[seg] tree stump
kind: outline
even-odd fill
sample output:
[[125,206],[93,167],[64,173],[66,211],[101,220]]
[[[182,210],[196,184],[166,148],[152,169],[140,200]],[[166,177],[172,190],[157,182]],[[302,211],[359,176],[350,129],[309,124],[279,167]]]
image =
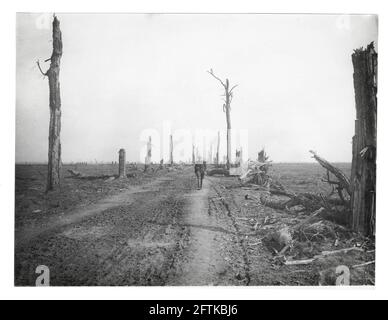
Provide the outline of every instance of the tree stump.
[[119,178],[125,178],[126,176],[126,154],[125,149],[120,149],[119,152]]
[[351,205],[352,211],[351,224],[353,229],[366,235],[370,236],[375,234],[375,214],[376,188],[376,157],[377,113],[377,54],[374,48],[374,43],[371,43],[366,49],[360,48],[353,53],[352,58],[354,69],[354,81],[356,109],[355,134],[353,138],[353,153],[351,177]]

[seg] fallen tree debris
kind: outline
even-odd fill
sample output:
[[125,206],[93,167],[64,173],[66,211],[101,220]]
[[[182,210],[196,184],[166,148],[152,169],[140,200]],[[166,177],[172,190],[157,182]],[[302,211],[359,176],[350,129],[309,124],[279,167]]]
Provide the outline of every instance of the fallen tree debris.
[[[308,192],[296,193],[286,189],[279,180],[269,176],[267,171],[271,163],[265,162],[252,161],[248,162],[247,167],[240,179],[243,187],[258,191],[258,197],[251,195],[246,195],[246,199],[259,199],[261,204],[276,210],[283,210],[295,214],[313,212],[321,208],[325,208],[325,219],[331,220],[341,224],[346,224],[351,214],[350,209],[350,187],[349,180],[343,172],[337,168],[333,166],[327,161],[319,156],[315,152],[310,151],[315,159],[327,170],[326,178],[321,180],[328,183],[332,186],[332,191],[328,194]],[[339,181],[334,181],[330,176],[330,174],[334,175]],[[268,157],[266,156],[261,161],[267,161]],[[337,189],[338,196],[334,196]]]
[[242,173],[239,178],[240,182],[244,185],[250,183],[255,183],[253,184],[264,186],[268,184],[269,180],[268,171],[273,162],[267,160],[270,158],[266,154],[264,149],[259,152],[257,161],[249,160],[241,167]]
[[68,170],[68,172],[72,175],[70,176],[77,177],[81,177],[82,175],[83,174],[79,172],[71,169]]
[[[348,197],[350,198],[351,193],[350,188],[350,181],[348,177],[340,170],[332,165],[326,160],[317,155],[317,153],[313,151],[309,152],[312,153],[313,157],[321,166],[327,170],[327,180],[323,181],[337,186],[337,190],[340,197],[343,201],[345,201],[343,193],[344,189],[347,193]],[[331,173],[339,180],[337,181],[331,181],[330,178],[329,173]]]
[[[116,175],[96,175],[98,176],[85,175],[80,172],[71,169],[67,169],[70,174],[70,178],[85,180],[97,180],[101,179],[106,181],[104,182],[110,182],[116,180],[118,176]],[[134,173],[130,173],[126,175],[128,179],[129,178],[135,178],[136,176],[136,174]]]
[[303,260],[289,260],[284,262],[284,265],[289,266],[301,265],[305,265],[313,263],[316,260],[314,259],[307,259]]
[[[324,251],[319,255],[317,255],[310,259],[298,260],[287,260],[283,263],[286,265],[295,265],[310,264],[316,261],[316,260],[325,258],[333,255],[342,254],[346,254],[352,251],[365,252],[362,249],[355,247],[351,248],[349,248],[333,251]],[[351,267],[354,268],[366,266],[374,263],[374,261],[373,261]]]
[[[361,237],[350,230],[347,223],[350,212],[350,187],[349,180],[343,172],[315,153],[311,152],[316,160],[325,170],[321,180],[331,188],[322,188],[316,193],[307,188],[299,188],[295,191],[288,188],[291,174],[287,178],[287,188],[280,180],[281,174],[275,176],[268,173],[272,165],[268,161],[268,157],[262,154],[257,161],[249,161],[243,169],[243,174],[239,177],[241,192],[245,200],[251,200],[252,206],[247,201],[243,205],[245,210],[256,210],[258,217],[254,216],[256,223],[253,228],[254,232],[251,236],[257,239],[259,234],[262,237],[259,242],[246,243],[252,252],[255,245],[262,244],[273,254],[273,265],[293,266],[314,264],[313,268],[317,268],[322,270],[342,264],[359,268],[373,264],[372,257],[366,253],[367,248],[371,248],[367,239]],[[254,225],[250,219],[240,219],[246,225]],[[263,206],[275,209],[267,212]],[[301,179],[301,184],[310,183]],[[318,180],[317,187],[321,187]],[[275,221],[269,224],[270,219]]]
[[316,211],[310,216],[295,226],[293,228],[294,231],[296,231],[300,229],[304,226],[309,223],[315,219],[324,212],[325,208],[322,207]]
[[359,268],[367,266],[374,264],[375,264],[375,261],[370,261],[365,263],[352,266],[353,270],[355,268]]
[[283,256],[290,248],[291,250],[292,244],[290,243],[286,245],[285,245],[283,249],[278,253],[278,256]]
[[316,257],[319,258],[334,255],[340,254],[342,253],[347,254],[347,253],[352,251],[365,252],[362,248],[356,247],[351,247],[353,248],[348,248],[332,251],[324,251],[318,256]]
[[207,171],[207,175],[209,176],[220,175],[227,176],[229,175],[229,171],[227,169],[221,168],[217,168]]

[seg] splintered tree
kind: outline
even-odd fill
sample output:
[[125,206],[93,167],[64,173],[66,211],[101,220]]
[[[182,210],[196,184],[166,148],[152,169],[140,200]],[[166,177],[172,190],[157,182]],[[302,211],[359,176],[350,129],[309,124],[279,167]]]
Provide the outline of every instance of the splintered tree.
[[231,104],[233,97],[233,90],[238,86],[236,85],[230,88],[230,84],[228,79],[226,79],[224,83],[220,78],[215,75],[212,69],[209,69],[211,70],[207,72],[220,82],[223,87],[225,91],[224,97],[225,97],[223,108],[223,110],[226,114],[227,130],[227,152],[226,165],[228,170],[230,169],[231,157],[231,118],[230,114],[231,108]]
[[195,164],[196,159],[195,154],[195,146],[193,143],[192,148],[192,164]]
[[352,56],[354,71],[353,77],[354,81],[356,109],[355,132],[353,139],[353,154],[351,178],[351,190],[352,226],[354,230],[364,233],[366,235],[374,235],[375,231],[376,175],[376,156],[377,114],[377,54],[374,48],[374,43],[372,43],[365,49],[362,48],[355,51]]
[[[151,163],[152,163],[151,158],[152,160],[152,140],[151,136],[150,136],[147,143],[147,153],[145,159],[144,173],[145,172],[147,172]],[[162,167],[162,162],[161,165],[160,163],[161,167]]]
[[53,51],[51,57],[44,62],[50,61],[50,68],[45,72],[43,72],[38,61],[37,62],[40,71],[43,75],[48,77],[49,85],[49,102],[50,112],[49,135],[48,162],[47,192],[53,190],[60,185],[61,157],[61,144],[60,140],[61,124],[61,110],[60,87],[59,77],[60,71],[60,63],[62,55],[62,37],[60,27],[60,22],[54,14],[53,25]]
[[[258,161],[261,163],[267,163],[269,159],[269,155],[268,157],[267,155],[264,148],[258,153]],[[269,167],[270,166],[263,166],[262,169],[265,175],[266,174],[267,174]]]
[[170,135],[170,164],[172,167],[174,163],[173,154],[173,147],[174,149],[173,140],[173,135]]
[[218,166],[220,161],[219,157],[220,147],[220,132],[218,132],[217,137],[217,146],[216,157],[216,161],[215,161],[217,166]]

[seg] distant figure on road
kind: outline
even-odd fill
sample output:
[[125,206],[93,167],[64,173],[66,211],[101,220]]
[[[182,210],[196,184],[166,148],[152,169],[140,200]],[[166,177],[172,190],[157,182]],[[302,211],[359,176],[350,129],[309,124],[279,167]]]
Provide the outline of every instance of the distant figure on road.
[[201,164],[195,164],[195,173],[197,178],[198,190],[200,190],[202,189],[202,185],[204,177],[206,170],[206,161],[202,161],[204,162]]

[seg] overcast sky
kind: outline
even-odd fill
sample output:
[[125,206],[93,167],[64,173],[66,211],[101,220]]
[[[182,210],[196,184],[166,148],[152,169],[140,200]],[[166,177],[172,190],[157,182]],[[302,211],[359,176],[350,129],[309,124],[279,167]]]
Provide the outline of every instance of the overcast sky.
[[[373,16],[287,15],[186,15],[56,14],[60,20],[64,47],[60,74],[62,107],[62,147],[63,161],[115,161],[119,148],[126,148],[128,161],[139,161],[139,150],[145,145],[139,139],[145,129],[154,129],[161,133],[163,122],[170,121],[173,129],[210,129],[215,131],[226,128],[225,116],[222,110],[222,89],[219,83],[205,71],[211,68],[223,79],[228,77],[232,85],[237,84],[232,105],[232,125],[235,130],[249,130],[249,156],[253,158],[261,147],[265,147],[271,159],[277,162],[311,161],[308,151],[312,149],[332,162],[351,162],[351,141],[354,131],[355,109],[351,55],[353,50],[377,40],[377,19]],[[52,53],[51,15],[29,14],[17,14],[17,33],[16,162],[47,161],[49,108],[48,103],[48,82],[38,71],[35,61],[48,59]],[[50,67],[47,62],[42,69]]]

